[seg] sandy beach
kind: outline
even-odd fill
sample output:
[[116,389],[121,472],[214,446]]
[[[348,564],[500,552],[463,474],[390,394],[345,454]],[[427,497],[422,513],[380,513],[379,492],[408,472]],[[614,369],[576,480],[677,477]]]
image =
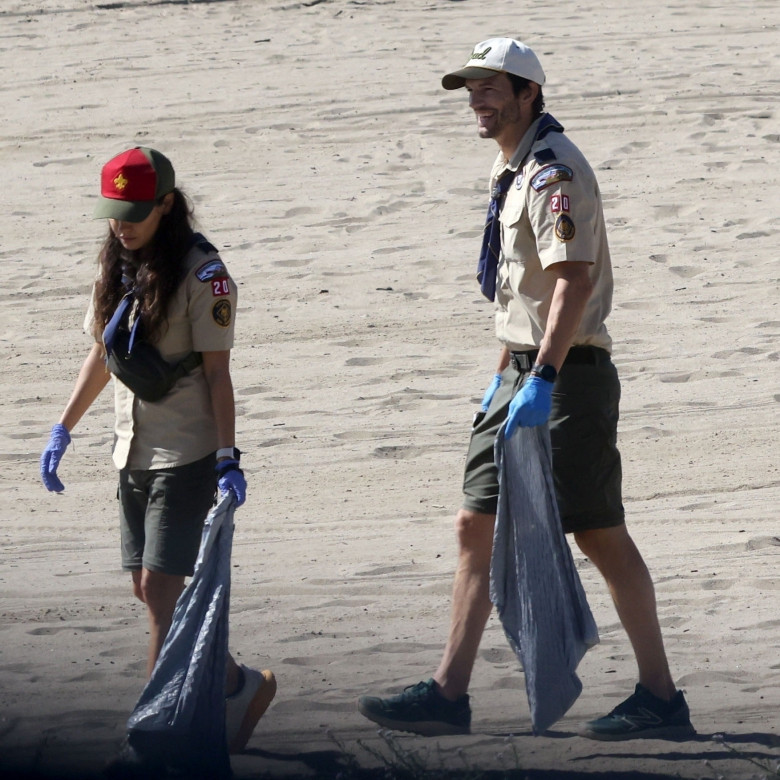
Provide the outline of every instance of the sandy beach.
[[[59,471],[66,492],[49,495],[39,481],[38,459],[91,343],[80,330],[105,226],[91,219],[101,164],[130,145],[151,145],[168,154],[206,232],[239,284],[237,342],[232,357],[238,434],[250,495],[236,515],[230,645],[241,662],[277,673],[278,696],[233,767],[236,777],[358,777],[358,770],[409,760],[450,775],[531,778],[667,778],[745,780],[773,775],[780,761],[780,298],[778,284],[780,113],[780,7],[776,0],[509,2],[502,0],[124,0],[4,0],[0,6],[0,135],[2,240],[0,459],[0,777],[96,778],[124,735],[126,720],[144,683],[146,621],[119,563],[111,393],[106,391],[76,429]],[[395,692],[432,674],[445,641],[455,549],[454,530],[469,423],[496,364],[492,314],[474,279],[495,144],[478,138],[465,93],[441,90],[441,75],[464,64],[474,43],[496,35],[519,37],[535,48],[547,73],[546,105],[590,160],[602,189],[615,273],[615,307],[609,322],[623,388],[620,440],[628,524],[652,571],[672,674],[686,693],[699,738],[682,743],[657,740],[599,743],[575,736],[581,721],[604,714],[633,690],[634,658],[598,572],[578,551],[573,554],[602,637],[578,668],[585,690],[567,715],[544,736],[532,735],[522,673],[495,617],[489,622],[472,682],[473,734],[439,739],[381,734],[355,710],[359,694]]]

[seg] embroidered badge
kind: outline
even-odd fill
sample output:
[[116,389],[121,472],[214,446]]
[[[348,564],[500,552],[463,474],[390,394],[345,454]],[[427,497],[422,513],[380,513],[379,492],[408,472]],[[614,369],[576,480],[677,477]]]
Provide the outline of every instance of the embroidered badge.
[[231,320],[231,305],[229,301],[223,299],[215,303],[212,309],[212,315],[215,322],[221,327],[229,327]]
[[117,191],[121,193],[127,186],[129,182],[123,175],[121,172],[113,179],[113,183]]
[[211,278],[212,293],[214,297],[223,297],[230,294],[229,281],[228,277]]
[[570,203],[568,194],[556,193],[551,196],[550,201],[551,210],[553,213],[568,212]]
[[208,261],[198,268],[196,272],[196,276],[202,283],[218,277],[227,277],[227,270],[226,268],[220,259],[213,259]]
[[523,180],[524,178],[522,173],[519,173],[516,177],[515,181],[515,185],[518,190],[522,188]]
[[551,185],[561,181],[571,181],[573,177],[573,171],[569,167],[559,164],[545,166],[540,171],[536,173],[531,181],[531,185],[535,191],[539,192]]
[[571,218],[566,214],[561,214],[556,221],[554,230],[557,239],[562,242],[567,242],[574,238],[575,232],[575,225]]

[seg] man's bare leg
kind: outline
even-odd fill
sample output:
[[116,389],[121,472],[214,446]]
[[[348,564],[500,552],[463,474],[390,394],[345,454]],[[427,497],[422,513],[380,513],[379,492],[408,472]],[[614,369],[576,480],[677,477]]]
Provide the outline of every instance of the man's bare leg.
[[635,654],[639,672],[639,682],[653,694],[664,701],[670,701],[677,691],[671,677],[658,618],[653,582],[643,559],[624,525],[615,527],[574,533],[575,540],[582,551],[596,566],[606,581],[620,620],[628,636]]
[[479,645],[492,608],[489,596],[490,570],[495,516],[472,512],[461,508],[455,522],[459,547],[458,562],[453,584],[450,629],[447,643],[439,666],[434,675],[440,693],[446,698],[454,701],[467,692]]

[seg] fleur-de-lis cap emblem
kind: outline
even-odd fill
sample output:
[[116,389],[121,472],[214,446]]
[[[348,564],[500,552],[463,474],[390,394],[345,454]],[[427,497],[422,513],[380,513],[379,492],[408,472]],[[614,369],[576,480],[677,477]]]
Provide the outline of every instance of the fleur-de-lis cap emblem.
[[117,176],[113,179],[113,183],[117,191],[122,192],[127,186],[129,182],[127,178],[126,179],[121,171],[120,171]]

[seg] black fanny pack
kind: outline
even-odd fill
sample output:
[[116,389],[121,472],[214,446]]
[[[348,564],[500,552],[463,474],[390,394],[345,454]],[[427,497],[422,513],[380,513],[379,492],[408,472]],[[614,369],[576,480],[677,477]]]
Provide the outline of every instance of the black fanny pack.
[[154,346],[143,340],[140,330],[140,317],[130,327],[129,320],[133,302],[132,294],[128,294],[123,299],[104,331],[103,340],[106,351],[106,363],[108,370],[137,396],[145,401],[158,401],[168,393],[178,380],[202,363],[202,354],[193,351],[178,363],[172,364],[165,360]]

